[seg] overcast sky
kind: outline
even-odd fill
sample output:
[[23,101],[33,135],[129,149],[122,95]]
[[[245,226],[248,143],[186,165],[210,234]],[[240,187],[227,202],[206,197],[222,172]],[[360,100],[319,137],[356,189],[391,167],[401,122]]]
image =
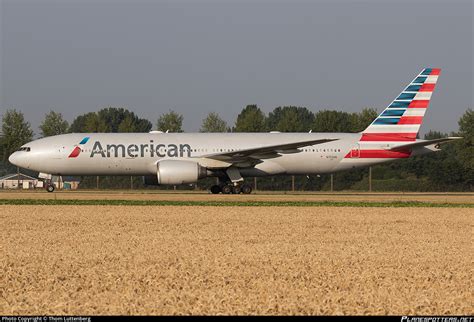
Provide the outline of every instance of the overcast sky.
[[356,112],[365,107],[374,107],[381,111],[423,67],[442,67],[442,74],[422,128],[423,133],[431,129],[446,131],[458,130],[457,121],[467,108],[473,106],[473,1],[390,0],[356,1],[343,0],[321,1],[275,1],[265,0],[243,1],[192,1],[32,0],[0,0],[1,26],[0,113],[11,107],[21,110],[36,130],[46,112],[51,109],[61,112],[70,121],[80,114],[108,106],[126,107],[155,124],[159,115],[172,109],[183,114],[185,131],[197,131],[206,113],[216,111],[231,124],[246,104],[257,104],[267,113],[277,106],[286,105],[305,106],[312,110],[332,109]]

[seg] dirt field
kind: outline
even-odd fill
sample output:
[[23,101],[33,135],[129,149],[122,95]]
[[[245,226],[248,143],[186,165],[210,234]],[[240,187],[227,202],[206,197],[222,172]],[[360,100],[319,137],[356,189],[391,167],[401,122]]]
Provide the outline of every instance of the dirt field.
[[70,199],[89,200],[101,199],[110,200],[114,199],[127,200],[161,200],[184,201],[207,201],[211,200],[218,201],[356,201],[379,202],[404,201],[438,202],[441,203],[470,203],[474,204],[474,193],[343,193],[339,192],[335,193],[310,193],[306,192],[292,193],[258,192],[257,194],[245,195],[214,195],[203,192],[184,191],[186,192],[142,190],[132,191],[128,190],[108,191],[104,190],[94,191],[89,190],[69,191],[61,191],[53,193],[47,193],[42,190],[34,191],[18,191],[0,190],[0,199]]
[[275,314],[385,314],[410,315],[473,314],[472,234],[474,215],[473,209],[425,208],[345,208],[226,207],[70,206],[0,206],[0,315],[23,314]]

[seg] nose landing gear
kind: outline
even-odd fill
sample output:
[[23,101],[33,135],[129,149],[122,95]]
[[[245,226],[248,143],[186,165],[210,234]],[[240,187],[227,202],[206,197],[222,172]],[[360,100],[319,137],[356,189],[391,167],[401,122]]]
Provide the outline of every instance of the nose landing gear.
[[50,174],[40,172],[38,175],[38,178],[43,179],[44,187],[47,192],[52,192],[55,190],[55,186],[52,179],[52,175]]
[[46,186],[46,191],[49,192],[54,192],[55,188],[54,184],[50,183],[47,183]]

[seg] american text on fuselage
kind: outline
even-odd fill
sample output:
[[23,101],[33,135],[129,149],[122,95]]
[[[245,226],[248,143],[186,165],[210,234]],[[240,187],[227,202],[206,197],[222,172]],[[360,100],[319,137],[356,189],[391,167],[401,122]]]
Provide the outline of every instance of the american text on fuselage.
[[131,144],[127,145],[121,144],[105,144],[105,150],[100,141],[95,141],[90,154],[91,159],[96,156],[111,158],[110,157],[128,157],[132,158],[149,156],[147,157],[191,157],[191,146],[188,144],[167,144],[169,145],[161,144],[154,144],[153,140],[150,140],[150,142],[146,144]]

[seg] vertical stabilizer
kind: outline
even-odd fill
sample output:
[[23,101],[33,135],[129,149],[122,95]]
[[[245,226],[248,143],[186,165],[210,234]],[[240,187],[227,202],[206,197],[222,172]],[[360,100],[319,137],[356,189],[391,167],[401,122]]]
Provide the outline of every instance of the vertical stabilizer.
[[436,84],[441,70],[437,68],[425,68],[404,90],[363,132],[361,141],[415,141]]

